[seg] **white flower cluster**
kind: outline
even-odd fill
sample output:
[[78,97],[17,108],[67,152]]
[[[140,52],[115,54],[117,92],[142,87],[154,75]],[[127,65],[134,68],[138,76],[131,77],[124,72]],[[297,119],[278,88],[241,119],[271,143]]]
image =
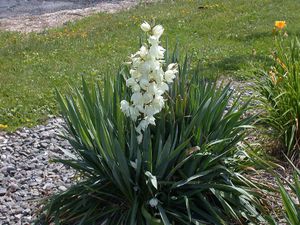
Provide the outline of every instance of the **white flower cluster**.
[[138,125],[136,128],[138,135],[138,142],[141,143],[143,136],[142,132],[145,131],[149,124],[155,125],[155,120],[154,115],[160,112],[163,108],[166,99],[163,96],[165,92],[169,90],[168,84],[172,83],[178,72],[177,68],[179,67],[174,63],[168,65],[166,71],[163,70],[164,57],[165,49],[160,44],[160,38],[163,33],[164,29],[161,25],[157,25],[152,28],[146,21],[141,26],[141,28],[148,36],[147,44],[143,45],[140,50],[131,56],[131,66],[130,73],[131,77],[126,80],[126,86],[132,89],[132,93],[133,93],[129,102],[125,100],[121,100],[121,110],[134,121],[138,121]]

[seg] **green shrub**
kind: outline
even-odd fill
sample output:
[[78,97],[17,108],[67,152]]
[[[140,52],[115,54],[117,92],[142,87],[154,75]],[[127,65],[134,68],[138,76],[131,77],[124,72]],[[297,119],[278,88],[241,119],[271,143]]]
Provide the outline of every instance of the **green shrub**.
[[287,47],[282,39],[277,39],[276,44],[276,52],[273,54],[274,64],[269,72],[263,72],[263,76],[258,79],[257,85],[261,98],[262,105],[265,112],[262,116],[262,120],[268,125],[272,127],[275,132],[275,136],[281,141],[284,152],[288,157],[297,159],[299,158],[300,142],[300,132],[299,128],[300,122],[300,44],[297,38],[291,41],[289,47]]
[[[264,220],[260,212],[263,210],[258,199],[259,195],[255,190],[255,185],[239,172],[243,162],[243,150],[237,148],[237,143],[243,140],[246,130],[251,124],[252,118],[246,117],[241,119],[248,106],[248,102],[242,105],[236,98],[230,106],[230,101],[233,97],[228,85],[220,88],[213,82],[209,82],[200,76],[198,70],[191,71],[186,57],[184,64],[178,67],[179,73],[168,93],[164,108],[156,117],[156,126],[149,126],[143,134],[142,143],[138,143],[134,122],[125,117],[120,108],[120,101],[129,97],[130,93],[124,80],[130,75],[125,67],[114,77],[106,78],[101,86],[90,87],[83,81],[82,89],[75,89],[73,95],[64,97],[58,94],[59,103],[67,125],[66,139],[73,145],[74,157],[68,160],[59,159],[55,160],[75,169],[80,174],[81,180],[66,191],[53,196],[47,201],[43,210],[44,214],[38,222],[47,224],[54,221],[60,224],[123,224],[141,225],[176,224],[246,224],[250,222],[257,224]],[[179,61],[176,51],[172,56],[166,58],[166,63]]]

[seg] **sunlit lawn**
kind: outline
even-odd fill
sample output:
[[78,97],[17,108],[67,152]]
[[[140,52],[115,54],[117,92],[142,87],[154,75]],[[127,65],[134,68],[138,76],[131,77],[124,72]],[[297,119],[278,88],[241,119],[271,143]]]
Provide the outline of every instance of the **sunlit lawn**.
[[233,76],[237,78],[246,78],[253,67],[268,63],[268,57],[272,48],[272,29],[275,20],[286,20],[289,35],[298,34],[300,27],[300,15],[298,11],[300,7],[300,1],[290,0],[281,1],[269,0],[225,0],[189,1],[181,0],[140,6],[132,10],[115,14],[100,14],[86,18],[76,23],[70,23],[64,27],[37,34],[26,34],[0,32],[0,124],[8,125],[8,131],[24,126],[32,126],[45,120],[49,114],[58,114],[54,91],[55,87],[62,91],[68,90],[70,84],[78,84],[81,77],[85,76],[89,80],[99,80],[104,74],[108,73],[114,76],[121,63],[126,61],[128,55],[136,51],[139,44],[140,31],[137,26],[145,20],[150,21],[154,19],[165,27],[165,38],[168,37],[170,49],[178,39],[181,52],[192,54],[195,62],[199,60],[202,66],[204,76]]

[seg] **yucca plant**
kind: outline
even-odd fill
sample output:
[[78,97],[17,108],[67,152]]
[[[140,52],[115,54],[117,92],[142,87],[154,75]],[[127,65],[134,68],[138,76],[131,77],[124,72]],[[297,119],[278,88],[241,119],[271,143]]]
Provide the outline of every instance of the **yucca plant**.
[[[114,77],[106,78],[101,85],[89,86],[83,81],[82,89],[75,89],[73,95],[64,97],[58,94],[62,114],[67,124],[65,138],[73,145],[74,157],[68,160],[55,160],[76,169],[82,179],[66,191],[53,196],[47,201],[43,210],[45,216],[38,223],[77,224],[133,225],[206,224],[246,224],[252,222],[257,224],[265,220],[261,215],[262,210],[254,184],[243,176],[238,170],[243,162],[242,152],[236,145],[244,138],[246,129],[251,125],[252,118],[241,118],[247,109],[248,103],[241,104],[237,98],[230,106],[228,101],[234,97],[228,86],[219,87],[213,82],[209,82],[200,76],[198,71],[189,69],[189,61],[187,56],[184,63],[178,67],[179,72],[167,95],[164,109],[156,117],[155,126],[149,126],[143,134],[142,143],[138,142],[134,122],[125,117],[120,108],[120,101],[131,94],[125,82],[129,75],[128,69],[124,68]],[[166,64],[179,61],[178,54],[175,50],[172,55],[166,54]]]
[[256,82],[258,90],[262,98],[261,99],[262,105],[265,112],[262,116],[262,120],[268,125],[272,127],[275,133],[275,137],[281,141],[284,152],[288,157],[297,160],[299,159],[300,141],[300,132],[299,128],[300,122],[300,45],[299,41],[296,37],[291,41],[289,46],[285,45],[283,39],[279,38],[276,42],[276,50],[273,55],[274,63],[269,72],[263,72],[262,77]]

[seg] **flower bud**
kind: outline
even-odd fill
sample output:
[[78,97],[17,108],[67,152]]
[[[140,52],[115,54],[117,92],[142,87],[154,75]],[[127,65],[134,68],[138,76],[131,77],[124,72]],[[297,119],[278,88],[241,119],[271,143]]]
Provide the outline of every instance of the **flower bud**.
[[154,198],[150,199],[149,203],[151,207],[157,207],[158,203],[158,199],[157,198]]
[[160,25],[156,25],[152,30],[154,36],[158,38],[160,38],[160,37],[163,33],[164,32],[164,28]]
[[141,29],[145,32],[147,32],[151,30],[151,27],[145,20],[144,23],[141,24]]

